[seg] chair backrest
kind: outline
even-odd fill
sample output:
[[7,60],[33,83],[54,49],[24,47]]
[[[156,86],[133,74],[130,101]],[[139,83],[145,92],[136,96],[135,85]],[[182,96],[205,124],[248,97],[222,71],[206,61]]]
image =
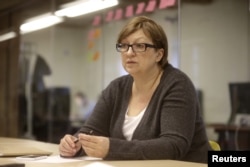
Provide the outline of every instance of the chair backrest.
[[217,142],[210,140],[209,143],[211,147],[214,151],[220,151],[221,150],[220,146]]

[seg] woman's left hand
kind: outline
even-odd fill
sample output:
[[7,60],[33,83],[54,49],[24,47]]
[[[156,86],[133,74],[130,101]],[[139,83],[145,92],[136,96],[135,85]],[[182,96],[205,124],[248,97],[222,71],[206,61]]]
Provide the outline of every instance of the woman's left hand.
[[109,147],[109,138],[100,136],[96,136],[83,134],[79,134],[78,136],[79,140],[81,143],[82,147],[88,156],[100,158],[104,158],[108,153]]

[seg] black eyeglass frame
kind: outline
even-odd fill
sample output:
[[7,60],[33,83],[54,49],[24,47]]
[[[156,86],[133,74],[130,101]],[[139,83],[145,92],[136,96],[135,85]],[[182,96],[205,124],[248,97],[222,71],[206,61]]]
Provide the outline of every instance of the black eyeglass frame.
[[[148,47],[153,48],[159,48],[155,45],[146,43],[139,43],[129,44],[121,43],[117,43],[116,46],[116,50],[119,52],[127,52],[131,46],[131,49],[132,47],[133,52],[145,52],[146,51]],[[145,49],[142,51],[135,51],[133,47],[134,46],[139,44],[141,44],[145,45]],[[126,51],[121,51],[118,49],[119,45],[124,45],[128,46]]]

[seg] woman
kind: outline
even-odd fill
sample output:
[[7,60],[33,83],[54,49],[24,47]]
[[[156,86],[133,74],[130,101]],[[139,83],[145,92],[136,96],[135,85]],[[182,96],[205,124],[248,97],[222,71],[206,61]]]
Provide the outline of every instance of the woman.
[[[107,88],[103,91],[101,96],[94,109],[93,113],[88,120],[78,132],[74,136],[66,135],[61,140],[59,148],[61,156],[69,157],[81,155],[86,155],[105,159],[118,160],[161,159],[171,159],[207,163],[207,151],[210,149],[199,107],[195,89],[189,78],[181,71],[172,67],[167,61],[168,49],[167,38],[161,26],[156,23],[152,20],[143,16],[139,16],[134,18],[123,28],[118,37],[116,47],[117,51],[121,53],[123,67],[130,74],[121,77],[111,82]],[[73,142],[78,139],[78,142]]]

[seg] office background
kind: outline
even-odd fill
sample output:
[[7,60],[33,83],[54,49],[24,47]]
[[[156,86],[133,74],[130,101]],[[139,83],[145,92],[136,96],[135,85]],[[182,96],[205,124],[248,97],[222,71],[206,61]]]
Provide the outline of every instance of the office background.
[[[80,90],[86,93],[91,100],[95,101],[98,97],[103,89],[108,85],[110,81],[126,73],[123,69],[120,62],[120,55],[115,49],[116,38],[122,26],[132,17],[137,15],[135,12],[138,3],[144,2],[147,7],[150,0],[142,1],[131,1],[125,2],[120,6],[93,13],[82,17],[72,18],[67,18],[64,22],[48,28],[21,35],[16,38],[6,41],[0,43],[2,52],[0,57],[1,65],[1,90],[0,97],[1,121],[0,136],[17,136],[21,135],[19,130],[15,130],[18,126],[17,119],[23,114],[19,111],[18,102],[18,96],[20,93],[20,73],[23,69],[20,63],[23,58],[30,59],[31,56],[37,55],[41,56],[49,67],[49,71],[42,76],[45,89],[58,88],[68,88],[70,91],[70,109],[71,111],[76,109],[72,101],[75,93]],[[227,123],[231,114],[231,110],[229,92],[229,82],[250,82],[250,21],[249,0],[181,0],[175,2],[174,6],[169,6],[163,9],[155,8],[150,11],[144,11],[139,15],[145,15],[150,17],[162,25],[168,37],[169,43],[169,60],[171,64],[185,72],[191,79],[194,83],[197,89],[201,91],[202,95],[202,108],[204,119],[206,123]],[[23,5],[20,10],[5,10],[0,14],[4,21],[7,16],[8,20],[2,23],[1,29],[10,28],[16,29],[22,20],[29,14],[33,14],[36,6],[36,1],[32,1],[31,5]],[[107,15],[110,11],[114,11],[114,18],[116,9],[122,9],[123,11],[121,18],[105,21]],[[217,136],[212,130],[208,129],[208,135],[210,139],[216,140]],[[54,11],[56,1],[48,1],[49,5],[48,11]],[[134,11],[128,16],[126,16],[126,8],[131,5],[134,7]],[[101,21],[95,20],[99,17]],[[161,1],[157,1],[157,6],[160,2]]]

